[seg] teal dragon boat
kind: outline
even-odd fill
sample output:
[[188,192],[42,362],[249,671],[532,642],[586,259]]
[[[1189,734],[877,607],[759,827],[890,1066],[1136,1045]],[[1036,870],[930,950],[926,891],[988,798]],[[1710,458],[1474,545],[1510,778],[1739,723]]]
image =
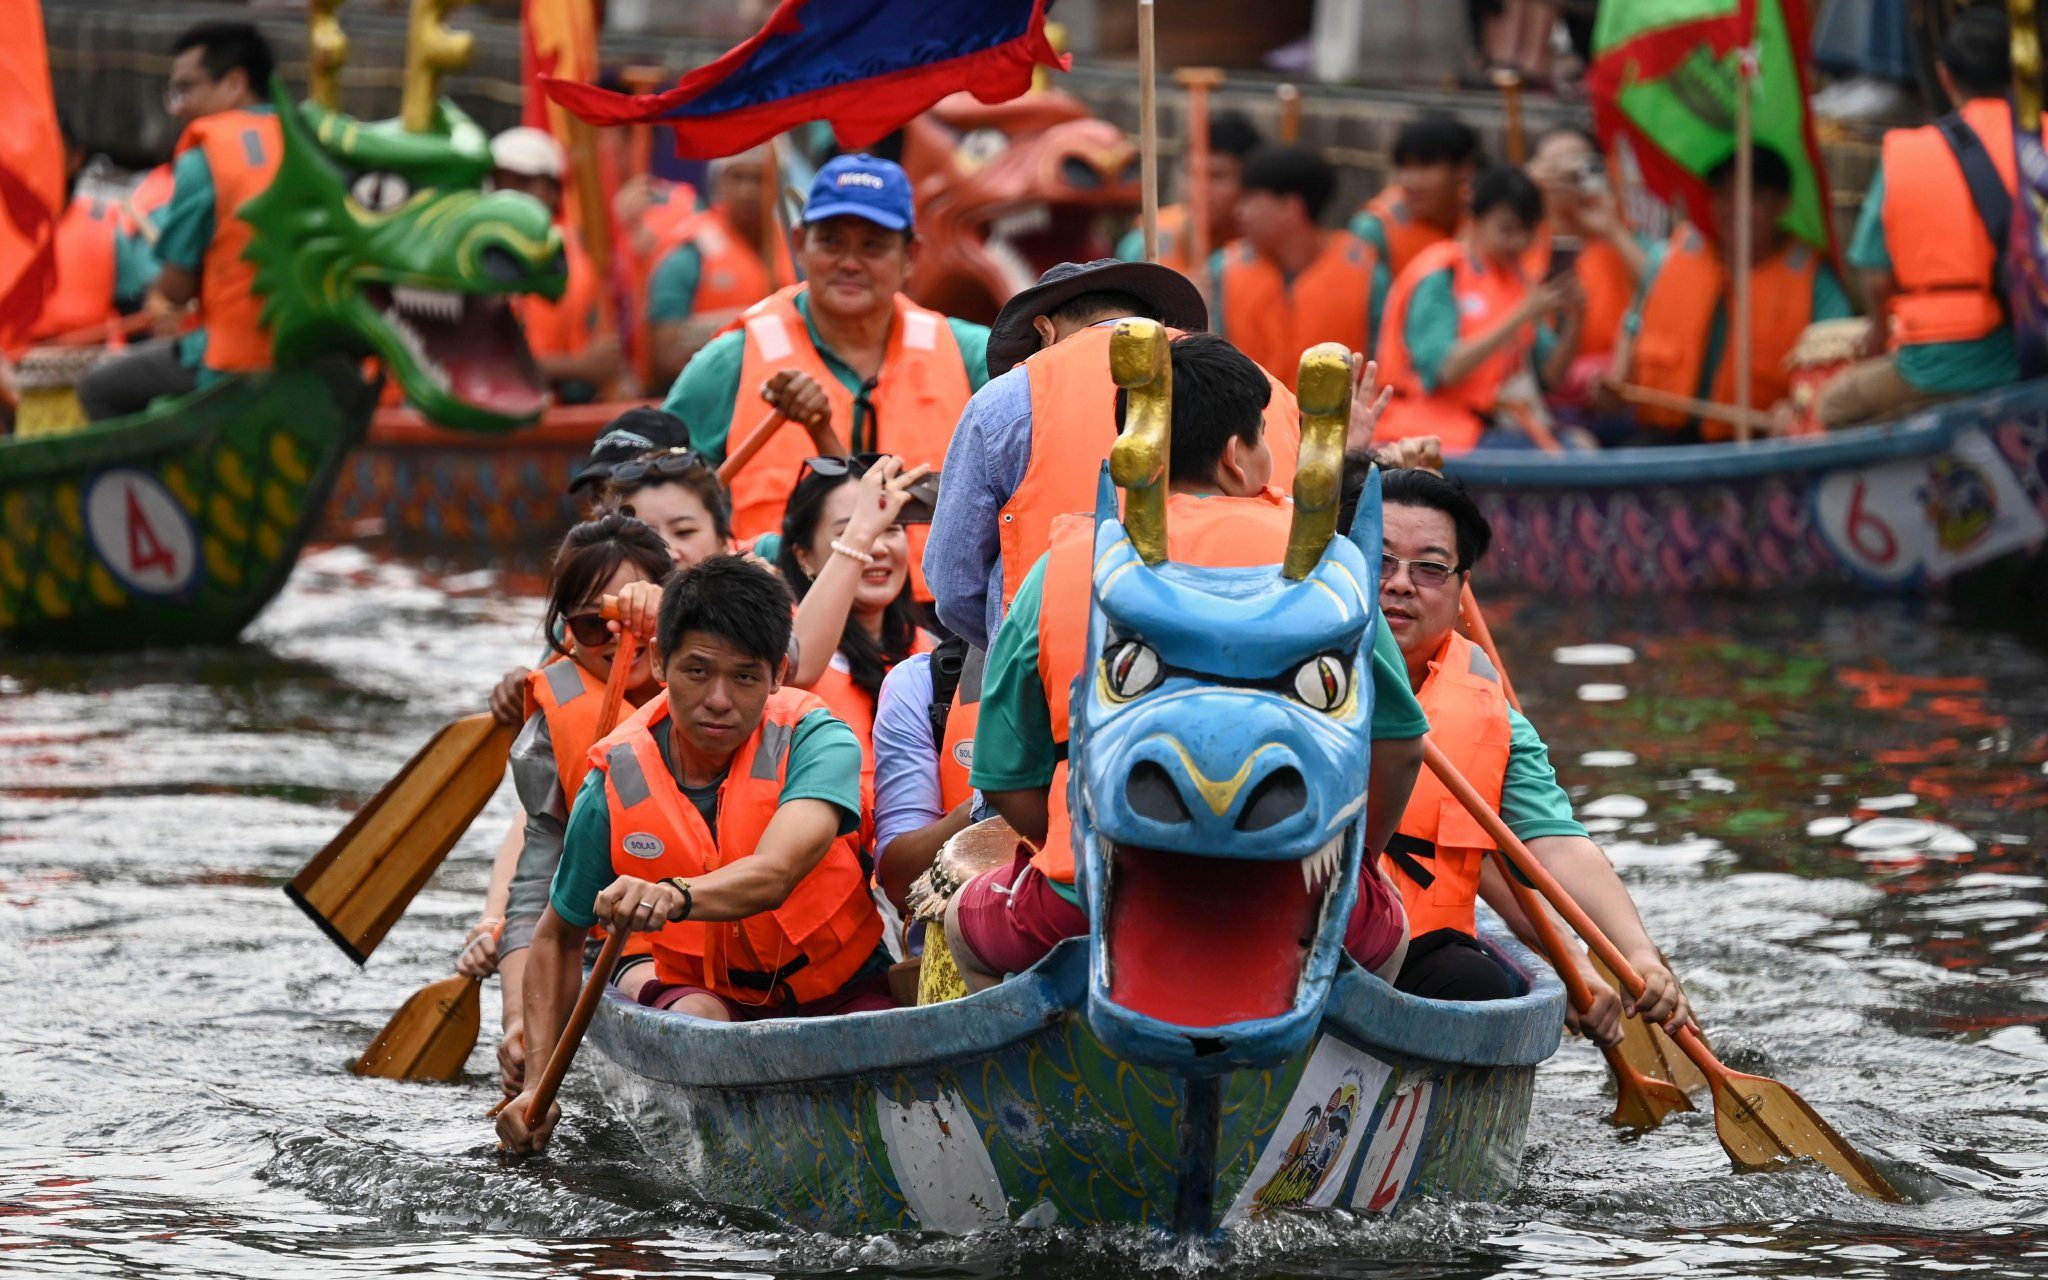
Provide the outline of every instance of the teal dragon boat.
[[0,439],[0,644],[17,648],[118,649],[231,641],[280,590],[323,512],[347,453],[362,441],[383,381],[362,373],[361,358],[373,356],[421,410],[444,426],[498,434],[537,420],[546,404],[545,388],[507,299],[517,293],[559,296],[566,280],[561,238],[544,206],[524,194],[482,192],[491,161],[485,132],[434,89],[439,72],[459,63],[465,45],[438,24],[448,0],[416,0],[403,119],[362,123],[331,108],[336,61],[319,62],[313,100],[295,106],[273,86],[284,148],[273,183],[236,213],[255,230],[248,249],[275,350],[275,371],[226,381],[123,420]]
[[1305,355],[1299,383],[1304,422],[1292,530],[1284,563],[1249,569],[1198,568],[1166,558],[1169,369],[1163,329],[1126,320],[1112,339],[1112,367],[1131,404],[1109,467],[1129,493],[1122,518],[1106,475],[1097,505],[1088,652],[1101,656],[1073,685],[1068,794],[1078,886],[1092,926],[1024,973],[973,996],[914,1008],[822,1018],[719,1024],[610,999],[589,1033],[600,1084],[651,1154],[710,1198],[765,1209],[801,1227],[843,1233],[914,1229],[960,1232],[995,1224],[1128,1225],[1203,1238],[1264,1210],[1337,1207],[1383,1213],[1418,1195],[1494,1200],[1515,1186],[1537,1065],[1558,1047],[1565,997],[1553,974],[1514,944],[1488,940],[1520,986],[1516,997],[1482,1004],[1435,1003],[1400,993],[1353,963],[1341,945],[1362,888],[1370,735],[1380,513],[1375,473],[1348,537],[1334,532],[1350,386],[1347,353],[1327,345]]

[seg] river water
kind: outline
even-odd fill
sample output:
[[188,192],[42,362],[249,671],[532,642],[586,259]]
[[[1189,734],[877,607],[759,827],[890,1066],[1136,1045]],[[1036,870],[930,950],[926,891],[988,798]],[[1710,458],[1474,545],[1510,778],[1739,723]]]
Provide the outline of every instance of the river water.
[[1470,1277],[1504,1275],[1879,1276],[2048,1273],[2048,655],[2002,633],[1961,628],[1922,603],[1787,601],[1599,605],[1501,598],[1489,610],[1515,680],[1585,818],[1601,833],[1729,1063],[1792,1084],[1915,1200],[1874,1206],[1817,1171],[1732,1175],[1703,1113],[1635,1138],[1606,1126],[1601,1059],[1574,1042],[1543,1068],[1520,1192],[1500,1206],[1418,1204],[1391,1222],[1325,1216],[1266,1222],[1222,1249],[1165,1245],[1136,1233],[1007,1231],[976,1238],[827,1239],[777,1228],[742,1208],[705,1204],[639,1162],[633,1140],[579,1075],[551,1158],[514,1169],[498,1161],[483,1112],[494,1096],[495,985],[485,988],[485,1036],[464,1079],[449,1087],[359,1080],[346,1067],[412,989],[444,975],[477,908],[510,800],[501,794],[363,971],[350,964],[278,890],[442,721],[477,708],[493,675],[536,651],[537,579],[508,569],[438,569],[338,546],[309,553],[284,595],[238,647],[167,656],[0,658],[0,1276],[1135,1275]]

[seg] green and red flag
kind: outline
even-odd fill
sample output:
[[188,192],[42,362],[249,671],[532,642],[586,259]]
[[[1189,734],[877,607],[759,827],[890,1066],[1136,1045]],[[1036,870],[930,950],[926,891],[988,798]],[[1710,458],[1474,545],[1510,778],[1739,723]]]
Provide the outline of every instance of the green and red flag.
[[1753,45],[1757,56],[1751,90],[1753,140],[1781,154],[1793,172],[1792,202],[1783,224],[1790,234],[1834,256],[1835,242],[1826,178],[1809,110],[1810,18],[1805,0],[1630,0],[1600,5],[1594,36],[1594,61],[1590,77],[1597,133],[1608,148],[1626,138],[1652,192],[1702,226],[1709,224],[1707,174],[1734,154],[1738,75],[1743,51]]

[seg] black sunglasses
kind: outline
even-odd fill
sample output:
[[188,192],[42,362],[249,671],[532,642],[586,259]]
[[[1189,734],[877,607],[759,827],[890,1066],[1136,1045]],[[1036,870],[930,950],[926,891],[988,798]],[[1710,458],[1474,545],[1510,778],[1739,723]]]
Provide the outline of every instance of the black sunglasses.
[[819,456],[806,459],[804,465],[806,471],[826,478],[835,478],[851,475],[857,478],[864,475],[885,455],[870,452],[846,456]]
[[567,615],[563,619],[566,631],[581,646],[591,649],[602,648],[617,639],[601,612],[592,612]]
[[610,478],[615,482],[629,484],[636,483],[648,478],[671,479],[702,469],[710,469],[711,464],[705,456],[689,448],[671,448],[659,454],[618,464],[611,469]]

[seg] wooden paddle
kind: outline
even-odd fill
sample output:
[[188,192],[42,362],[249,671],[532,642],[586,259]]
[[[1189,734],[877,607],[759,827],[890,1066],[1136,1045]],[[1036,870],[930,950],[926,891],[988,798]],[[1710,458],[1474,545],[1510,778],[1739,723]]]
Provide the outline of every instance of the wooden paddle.
[[596,962],[586,979],[571,1014],[540,1078],[526,1117],[529,1132],[544,1119],[574,1058],[628,937],[628,930],[613,929],[607,936]]
[[750,462],[789,419],[778,410],[770,410],[748,433],[737,446],[729,451],[725,461],[718,467],[717,478],[721,484],[729,485],[732,478]]
[[[1717,1134],[1738,1171],[1771,1170],[1785,1160],[1813,1159],[1835,1172],[1859,1195],[1898,1203],[1904,1197],[1792,1089],[1770,1078],[1731,1071],[1718,1061],[1693,1029],[1686,1026],[1673,1039],[1706,1077],[1714,1090]],[[1629,962],[1485,802],[1436,745],[1425,737],[1425,762],[1513,861],[1515,868],[1540,891],[1618,977],[1632,998],[1640,1000],[1646,986]]]

